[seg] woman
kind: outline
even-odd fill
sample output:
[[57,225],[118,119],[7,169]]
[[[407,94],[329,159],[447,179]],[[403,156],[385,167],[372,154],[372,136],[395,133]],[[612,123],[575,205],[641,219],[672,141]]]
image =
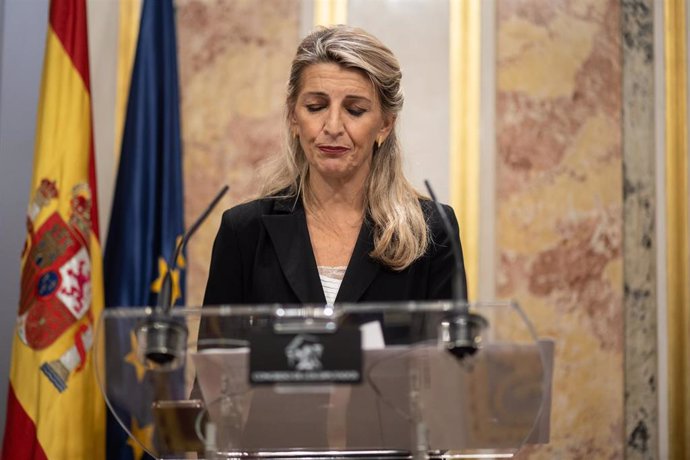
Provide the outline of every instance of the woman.
[[[303,40],[292,63],[286,103],[287,149],[274,167],[260,199],[237,206],[225,212],[214,245],[204,305],[231,304],[280,303],[286,304],[451,299],[455,263],[448,238],[432,202],[418,194],[403,176],[401,154],[394,124],[403,104],[400,67],[392,52],[374,37],[362,30],[345,25],[317,29]],[[446,211],[457,235],[457,223],[452,208],[445,206]],[[462,269],[462,294],[466,296],[465,275]]]

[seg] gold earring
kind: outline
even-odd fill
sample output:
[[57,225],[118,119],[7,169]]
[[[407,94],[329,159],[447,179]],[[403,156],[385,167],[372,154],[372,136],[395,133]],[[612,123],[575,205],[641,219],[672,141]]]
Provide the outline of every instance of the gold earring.
[[383,142],[384,141],[380,139],[382,138],[377,138],[376,142],[377,146],[377,149],[380,149],[381,146]]

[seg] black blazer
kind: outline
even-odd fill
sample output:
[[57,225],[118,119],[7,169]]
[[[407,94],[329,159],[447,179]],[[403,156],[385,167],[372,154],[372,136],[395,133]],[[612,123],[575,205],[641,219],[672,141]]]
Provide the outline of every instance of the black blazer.
[[[263,198],[233,207],[225,212],[214,243],[208,281],[204,299],[204,305],[276,303],[290,304],[307,303],[322,304],[326,302],[313,253],[301,198]],[[452,295],[452,280],[455,264],[448,237],[433,203],[427,200],[420,200],[422,208],[430,229],[432,238],[427,253],[405,269],[398,272],[385,267],[368,256],[373,248],[372,226],[368,219],[364,221],[335,302],[370,302],[450,299]],[[453,226],[456,238],[458,234],[458,224],[452,208],[444,206]],[[464,266],[460,274],[462,291],[466,300],[466,280]]]

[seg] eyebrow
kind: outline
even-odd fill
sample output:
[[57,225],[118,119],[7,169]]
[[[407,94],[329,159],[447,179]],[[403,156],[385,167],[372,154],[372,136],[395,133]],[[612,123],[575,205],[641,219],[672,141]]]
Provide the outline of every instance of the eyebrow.
[[[362,101],[370,103],[372,102],[370,99],[364,96],[354,95],[346,95],[344,99],[347,100],[351,100]],[[330,96],[326,93],[317,91],[312,91],[314,92],[308,92],[304,93],[304,96],[312,96],[328,98],[329,100]]]

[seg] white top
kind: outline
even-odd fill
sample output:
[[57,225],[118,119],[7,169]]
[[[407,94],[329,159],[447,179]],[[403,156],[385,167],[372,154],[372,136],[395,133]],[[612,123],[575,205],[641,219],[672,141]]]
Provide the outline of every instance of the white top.
[[329,305],[333,305],[342,282],[347,266],[318,266],[317,268],[327,304]]

